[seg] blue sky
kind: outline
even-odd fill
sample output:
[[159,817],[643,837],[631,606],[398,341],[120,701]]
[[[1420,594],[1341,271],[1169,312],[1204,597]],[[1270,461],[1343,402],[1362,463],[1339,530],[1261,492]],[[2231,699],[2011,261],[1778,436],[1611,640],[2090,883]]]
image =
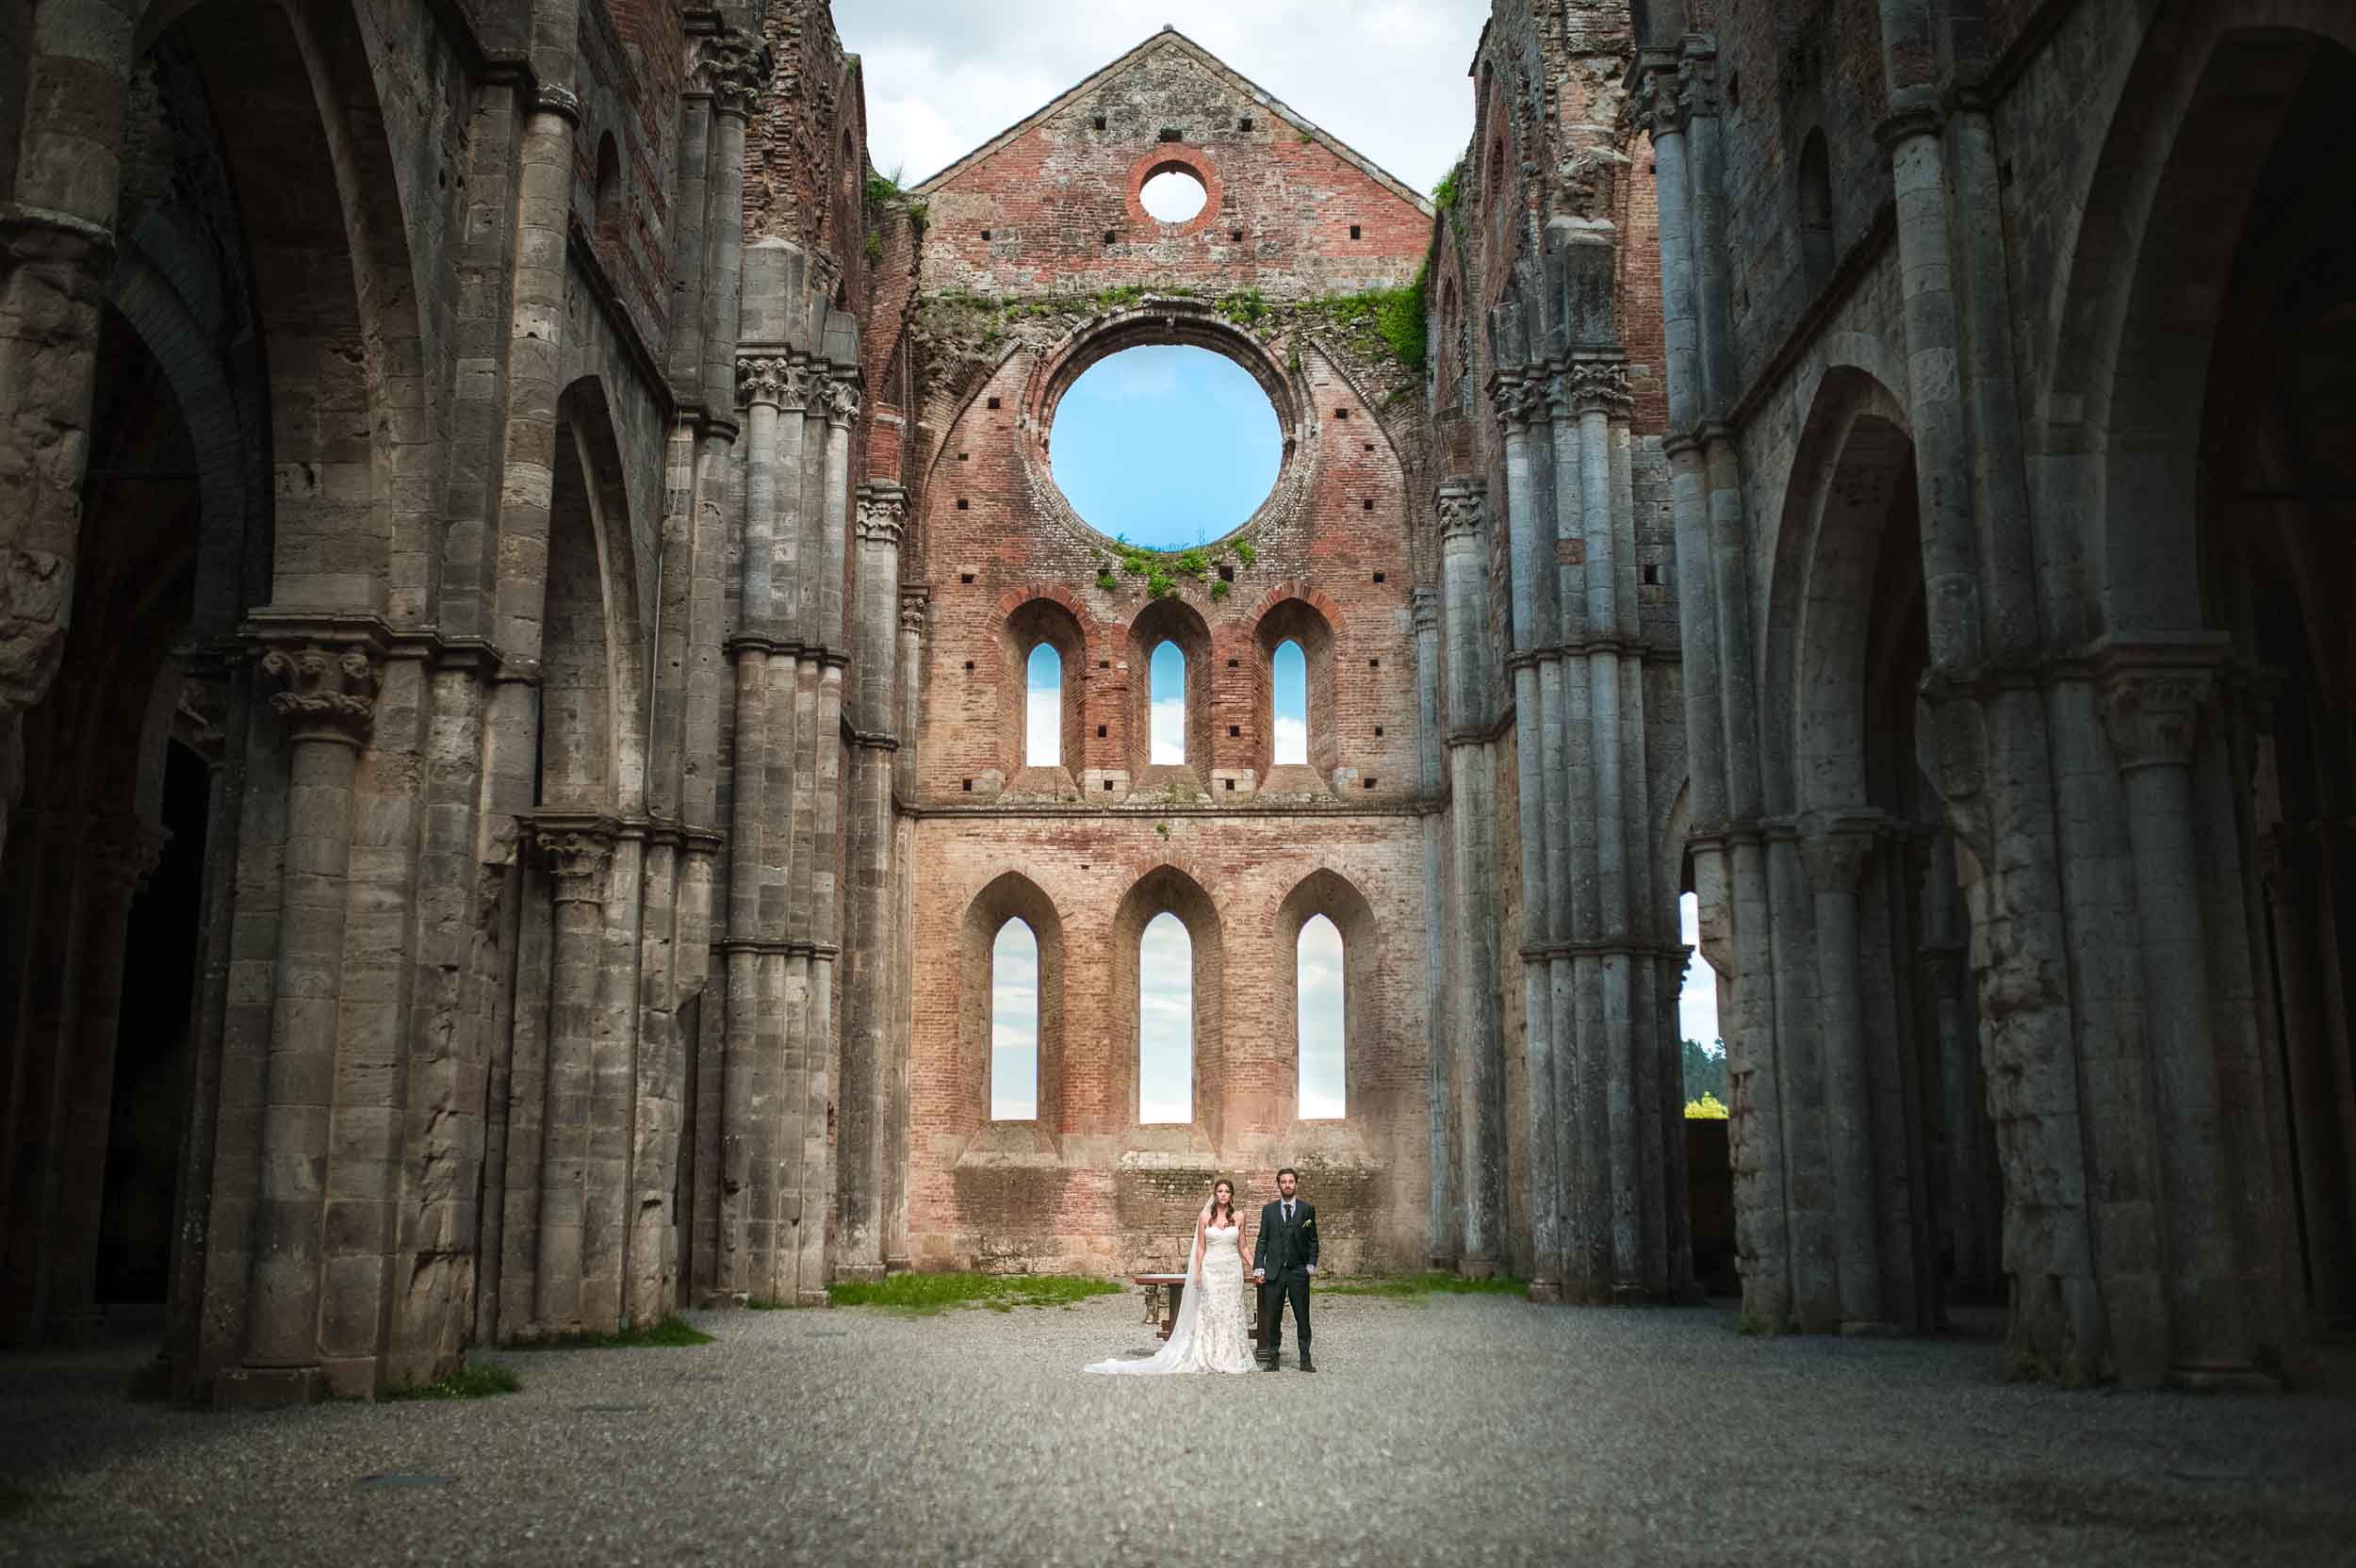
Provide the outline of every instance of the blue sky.
[[1253,378],[1225,356],[1185,345],[1156,345],[1123,351],[1092,366],[1066,391],[1055,410],[1050,437],[1052,468],[1057,483],[1082,518],[1099,531],[1150,548],[1175,549],[1215,540],[1242,524],[1269,494],[1281,463],[1281,436],[1274,410]]
[[1009,920],[998,932],[993,947],[990,1077],[991,1119],[1019,1120],[1035,1119],[1037,1110],[1038,969],[1036,937],[1024,921]]

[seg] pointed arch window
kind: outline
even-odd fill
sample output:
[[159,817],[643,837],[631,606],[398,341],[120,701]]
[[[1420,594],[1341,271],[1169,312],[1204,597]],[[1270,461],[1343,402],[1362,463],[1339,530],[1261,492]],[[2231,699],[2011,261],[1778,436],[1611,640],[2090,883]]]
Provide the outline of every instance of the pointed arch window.
[[1062,658],[1056,648],[1043,641],[1033,648],[1026,662],[1026,692],[1024,765],[1030,767],[1054,767],[1062,765],[1063,692]]
[[1333,1119],[1346,1117],[1347,972],[1345,943],[1336,924],[1321,913],[1302,923],[1296,945],[1296,986],[1299,1072],[1298,1115],[1301,1119]]
[[990,972],[990,1120],[1035,1120],[1038,1115],[1039,1018],[1039,948],[1036,934],[1022,918],[1010,918],[998,929],[992,945]]
[[1138,1118],[1142,1123],[1186,1123],[1193,1120],[1194,1010],[1192,940],[1186,923],[1167,909],[1146,924],[1138,948]]
[[1288,638],[1279,645],[1271,659],[1272,711],[1270,721],[1273,763],[1278,765],[1309,763],[1309,722],[1307,661],[1300,643]]
[[1149,760],[1152,765],[1183,765],[1187,760],[1186,689],[1186,660],[1176,641],[1165,641],[1154,646],[1149,665],[1151,739]]

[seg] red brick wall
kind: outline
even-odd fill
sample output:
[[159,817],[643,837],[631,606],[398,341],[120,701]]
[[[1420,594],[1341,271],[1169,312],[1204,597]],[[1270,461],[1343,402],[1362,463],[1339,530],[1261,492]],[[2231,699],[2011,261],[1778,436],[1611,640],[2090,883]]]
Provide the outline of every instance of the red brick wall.
[[[1197,304],[1070,304],[958,359],[914,336],[893,350],[870,343],[871,365],[914,363],[920,371],[898,461],[916,493],[903,572],[931,584],[915,782],[910,1236],[919,1266],[1174,1267],[1213,1173],[1233,1175],[1248,1213],[1271,1195],[1276,1166],[1301,1167],[1335,1269],[1415,1266],[1425,1255],[1427,1136],[1422,862],[1406,467],[1368,400],[1380,391],[1341,334],[1294,317],[1259,340]],[[1411,281],[1431,245],[1431,220],[1415,202],[1297,129],[1177,41],[1157,40],[1055,115],[932,188],[919,280],[924,294],[1030,300],[1133,285],[1211,299],[1252,290],[1289,301]],[[1284,388],[1296,444],[1273,505],[1245,530],[1257,560],[1225,555],[1232,581],[1177,580],[1176,605],[1157,607],[1103,537],[1052,497],[1043,424],[1063,356],[1109,323],[1151,323],[1166,313]],[[1134,1125],[1137,935],[1170,877],[1173,866],[1201,890],[1193,915],[1219,947],[1215,1037],[1197,1040],[1198,1062],[1218,1062],[1189,1129]],[[987,944],[1002,914],[974,901],[1008,872],[1026,877],[1054,916],[1059,995],[1041,1005],[1062,1021],[1039,1126],[988,1123]],[[1298,1122],[1292,948],[1302,906],[1286,898],[1322,870],[1358,898],[1349,1115],[1340,1122]],[[1131,630],[1146,611],[1203,628],[1190,681],[1189,770],[1139,778],[1145,645]],[[1059,776],[1020,771],[1026,631],[1068,615],[1082,649],[1063,665],[1078,741]],[[1313,767],[1268,768],[1268,659],[1281,629],[1321,619],[1332,641],[1313,678]],[[1137,186],[1168,157],[1202,170],[1213,199],[1191,224],[1157,225],[1135,204]]]

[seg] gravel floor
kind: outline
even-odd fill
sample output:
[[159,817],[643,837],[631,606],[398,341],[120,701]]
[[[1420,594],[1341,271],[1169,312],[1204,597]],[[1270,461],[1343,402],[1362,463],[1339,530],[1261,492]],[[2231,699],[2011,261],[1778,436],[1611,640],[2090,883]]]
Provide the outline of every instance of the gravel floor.
[[212,1416],[123,1399],[138,1348],[0,1362],[0,1561],[65,1563],[767,1562],[1210,1563],[1282,1555],[1299,1564],[1580,1562],[1768,1563],[2356,1563],[2356,1400],[2055,1393],[2004,1385],[1995,1343],[1743,1339],[1727,1310],[1577,1312],[1473,1297],[1415,1303],[1325,1296],[1317,1302],[1319,1373],[1235,1376],[1114,1380],[1083,1374],[1084,1362],[1149,1344],[1135,1297],[1098,1298],[1069,1309],[908,1317],[848,1310],[702,1316],[720,1342],[697,1348],[512,1355],[526,1389],[509,1397]]

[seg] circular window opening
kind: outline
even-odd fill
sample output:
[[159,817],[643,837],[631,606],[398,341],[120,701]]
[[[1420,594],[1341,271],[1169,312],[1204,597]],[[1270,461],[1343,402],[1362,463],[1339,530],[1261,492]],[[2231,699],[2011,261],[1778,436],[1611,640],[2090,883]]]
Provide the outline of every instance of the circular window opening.
[[1163,165],[1146,180],[1139,192],[1140,203],[1152,217],[1162,223],[1183,223],[1194,218],[1203,207],[1207,200],[1207,190],[1201,179],[1190,170],[1181,165]]
[[1083,372],[1063,394],[1052,415],[1048,450],[1054,478],[1077,513],[1098,530],[1149,549],[1180,549],[1223,536],[1249,519],[1273,488],[1284,458],[1279,418],[1267,394],[1250,373],[1226,356],[1199,347],[1165,344],[1137,347],[1110,354]]

